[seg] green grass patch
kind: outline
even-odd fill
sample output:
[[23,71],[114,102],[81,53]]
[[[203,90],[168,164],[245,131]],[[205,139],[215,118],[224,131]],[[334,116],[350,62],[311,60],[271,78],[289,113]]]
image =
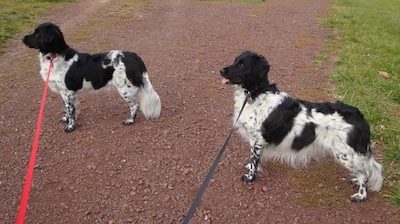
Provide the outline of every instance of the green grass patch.
[[324,63],[328,58],[328,54],[324,53],[320,53],[322,54],[317,54],[314,58],[314,63],[318,65],[320,65]]
[[329,41],[331,46],[336,46],[338,57],[336,63],[337,65],[331,76],[337,85],[337,90],[345,102],[358,107],[363,112],[371,127],[372,138],[375,144],[382,147],[375,147],[376,154],[382,155],[385,168],[385,194],[397,207],[400,207],[400,147],[400,38],[400,0],[334,0],[331,12],[324,20],[324,24],[330,28],[338,30],[340,34]]
[[11,38],[17,33],[21,31],[25,26],[31,25],[37,22],[38,16],[55,3],[62,2],[69,2],[74,0],[1,0],[0,3],[0,53],[2,53],[1,49],[6,41]]
[[228,2],[236,2],[251,3],[263,3],[267,1],[265,0],[200,0],[203,1],[213,1]]

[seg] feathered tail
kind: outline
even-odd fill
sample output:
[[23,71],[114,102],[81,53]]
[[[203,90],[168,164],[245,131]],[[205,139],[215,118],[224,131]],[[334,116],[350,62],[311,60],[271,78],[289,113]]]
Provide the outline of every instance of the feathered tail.
[[143,74],[143,82],[144,80],[143,86],[139,91],[139,107],[141,111],[147,119],[152,118],[158,118],[161,112],[161,103],[159,95],[157,94],[152,85],[149,79],[148,73],[146,72],[144,73]]
[[372,156],[368,159],[370,160],[366,163],[368,164],[369,176],[367,184],[368,185],[368,189],[372,191],[378,191],[381,189],[383,181],[382,170],[383,169],[382,165],[377,162],[373,156]]

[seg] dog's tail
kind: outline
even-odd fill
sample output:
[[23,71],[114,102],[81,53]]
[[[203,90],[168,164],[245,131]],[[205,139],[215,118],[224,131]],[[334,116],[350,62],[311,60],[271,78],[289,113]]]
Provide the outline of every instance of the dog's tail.
[[159,116],[161,112],[161,103],[160,98],[156,91],[154,89],[151,83],[147,72],[143,72],[143,82],[144,80],[143,86],[139,91],[139,107],[142,112],[146,118],[146,119],[159,117]]
[[382,170],[383,169],[382,165],[378,163],[372,155],[367,163],[369,174],[368,183],[367,181],[368,188],[369,190],[374,191],[378,191],[381,189],[383,181]]

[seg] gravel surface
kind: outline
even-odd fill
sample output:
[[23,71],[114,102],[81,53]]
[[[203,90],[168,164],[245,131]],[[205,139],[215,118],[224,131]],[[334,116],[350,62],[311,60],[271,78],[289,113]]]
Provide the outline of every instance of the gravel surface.
[[[150,4],[124,0],[105,0],[99,1],[82,0],[72,3],[62,4],[47,13],[40,21],[51,21],[60,25],[70,46],[82,52],[101,52],[117,49],[134,51],[142,57],[148,68],[151,80],[163,103],[162,115],[159,119],[147,120],[140,114],[133,126],[122,126],[121,121],[130,113],[127,106],[113,89],[79,95],[79,112],[76,131],[66,134],[58,121],[64,111],[60,97],[53,93],[48,93],[38,155],[25,223],[181,223],[210,167],[232,126],[233,88],[220,83],[219,69],[231,63],[236,55],[245,50],[251,50],[265,55],[271,64],[270,79],[292,96],[316,101],[335,100],[325,93],[335,87],[326,79],[333,63],[329,60],[321,65],[313,63],[315,55],[323,53],[325,39],[332,34],[321,26],[319,17],[328,11],[330,0],[270,0],[262,4],[226,3],[195,0],[150,0]],[[249,146],[235,134],[191,222],[193,223],[399,223],[400,213],[383,200],[381,193],[370,193],[366,203],[350,203],[349,196],[357,191],[347,183],[347,172],[329,160],[313,164],[306,170],[297,170],[275,163],[262,164],[264,171],[254,183],[242,183],[239,177],[245,172],[240,165],[249,158]],[[26,172],[43,87],[36,52],[23,46],[20,37],[9,42],[7,52],[0,56],[0,141],[0,223],[15,223]]]

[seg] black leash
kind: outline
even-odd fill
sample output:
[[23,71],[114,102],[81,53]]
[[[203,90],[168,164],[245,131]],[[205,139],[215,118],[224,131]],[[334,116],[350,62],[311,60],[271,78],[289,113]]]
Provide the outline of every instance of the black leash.
[[194,213],[196,209],[196,208],[200,201],[211,179],[214,174],[218,164],[222,156],[231,137],[235,129],[236,123],[237,123],[242,112],[248,99],[247,95],[244,101],[244,102],[236,120],[227,138],[210,169],[200,188],[197,194],[195,199],[192,204],[183,221],[183,224],[188,224]]

